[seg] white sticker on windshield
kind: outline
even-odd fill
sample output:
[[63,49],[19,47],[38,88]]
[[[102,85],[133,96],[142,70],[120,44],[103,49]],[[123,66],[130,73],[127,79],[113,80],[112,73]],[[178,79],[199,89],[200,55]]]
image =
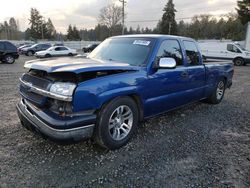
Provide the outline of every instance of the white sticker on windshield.
[[136,40],[132,43],[135,45],[139,45],[148,46],[150,43],[150,41],[138,40]]

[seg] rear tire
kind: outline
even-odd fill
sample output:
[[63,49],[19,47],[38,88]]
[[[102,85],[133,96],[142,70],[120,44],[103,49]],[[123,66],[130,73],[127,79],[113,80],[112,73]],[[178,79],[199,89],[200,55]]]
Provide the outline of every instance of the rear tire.
[[4,62],[8,64],[13,64],[15,62],[15,58],[11,55],[5,55],[4,58]]
[[237,66],[243,66],[245,63],[243,58],[236,58],[234,61],[234,65]]
[[73,54],[71,53],[69,53],[68,56],[73,56]]
[[212,104],[219,104],[222,100],[224,96],[226,87],[226,84],[225,79],[220,79],[217,84],[215,89],[214,90],[212,94],[207,100],[207,102],[211,103]]
[[127,144],[137,130],[139,119],[139,115],[137,106],[135,102],[131,98],[127,97],[120,97],[113,100],[107,104],[103,106],[98,115],[98,118],[96,126],[95,135],[95,140],[99,146],[112,150],[117,149]]

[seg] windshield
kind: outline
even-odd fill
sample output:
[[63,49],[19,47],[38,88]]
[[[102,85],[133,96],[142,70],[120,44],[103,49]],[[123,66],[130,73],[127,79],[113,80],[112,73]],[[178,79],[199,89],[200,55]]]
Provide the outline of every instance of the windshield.
[[245,51],[247,50],[240,45],[241,44],[236,44],[237,47],[243,51]]
[[107,39],[96,48],[88,57],[90,58],[104,60],[113,61],[117,61],[122,63],[126,63],[133,66],[142,66],[146,64],[146,61],[149,55],[153,45],[154,41],[153,39],[147,38],[114,38],[112,39]]
[[48,51],[53,51],[54,49],[54,47],[51,47],[46,50]]
[[35,44],[30,47],[33,48],[39,45],[37,44]]

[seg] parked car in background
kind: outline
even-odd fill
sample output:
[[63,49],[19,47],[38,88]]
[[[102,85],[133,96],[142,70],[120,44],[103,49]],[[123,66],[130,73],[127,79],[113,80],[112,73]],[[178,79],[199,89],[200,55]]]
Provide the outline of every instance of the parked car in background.
[[215,41],[217,42],[211,41],[213,42],[200,42],[199,45],[201,49],[203,57],[205,60],[213,59],[232,60],[236,66],[247,65],[245,64],[250,63],[250,52],[241,47],[238,43],[219,42]]
[[57,43],[53,44],[53,46],[64,46],[64,44],[62,43]]
[[27,45],[23,45],[17,48],[18,49],[18,53],[20,54],[24,54],[23,53],[22,49],[27,48],[32,46],[32,44],[25,44]]
[[55,57],[62,56],[72,56],[77,55],[77,51],[75,49],[71,49],[67,47],[63,46],[53,46],[55,47],[50,47],[49,49],[42,51],[36,52],[35,55],[36,57],[43,58]]
[[27,129],[36,131],[53,139],[62,140],[79,140],[93,137],[99,145],[109,149],[116,149],[128,143],[136,131],[139,121],[180,107],[186,104],[204,100],[216,105],[222,101],[225,90],[231,87],[234,70],[232,63],[212,64],[204,64],[198,45],[193,39],[183,37],[159,35],[130,35],[113,37],[106,40],[86,58],[58,59],[44,61],[40,60],[24,65],[28,70],[20,79],[20,89],[21,99],[17,107],[21,122]]
[[40,44],[35,44],[30,47],[24,48],[22,50],[25,55],[30,56],[34,55],[35,53],[39,51],[46,50],[52,46],[50,43],[38,43]]
[[25,45],[31,45],[29,46],[36,44],[33,42],[24,42],[20,43],[16,44],[16,45],[18,48]]
[[87,46],[82,49],[83,52],[85,53],[89,53],[93,51],[99,44],[91,44]]
[[18,59],[19,56],[17,48],[15,45],[8,41],[0,41],[0,61],[3,61],[1,62],[11,64],[15,62],[15,59]]

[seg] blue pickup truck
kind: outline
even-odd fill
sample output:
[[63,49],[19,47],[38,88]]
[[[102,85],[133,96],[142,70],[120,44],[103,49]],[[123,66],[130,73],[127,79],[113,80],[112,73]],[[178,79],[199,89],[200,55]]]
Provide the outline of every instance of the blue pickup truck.
[[56,140],[78,140],[92,138],[103,147],[110,149],[116,149],[126,144],[136,132],[138,123],[144,119],[178,108],[184,105],[202,100],[214,104],[220,103],[223,98],[225,89],[232,87],[233,65],[224,63],[220,64],[203,64],[202,57],[197,43],[190,38],[162,35],[131,35],[129,36],[118,36],[107,39],[102,43],[86,58],[62,58],[46,60],[35,60],[24,65],[28,70],[20,79],[20,91],[21,99],[17,107],[19,117],[23,126],[29,129]]

